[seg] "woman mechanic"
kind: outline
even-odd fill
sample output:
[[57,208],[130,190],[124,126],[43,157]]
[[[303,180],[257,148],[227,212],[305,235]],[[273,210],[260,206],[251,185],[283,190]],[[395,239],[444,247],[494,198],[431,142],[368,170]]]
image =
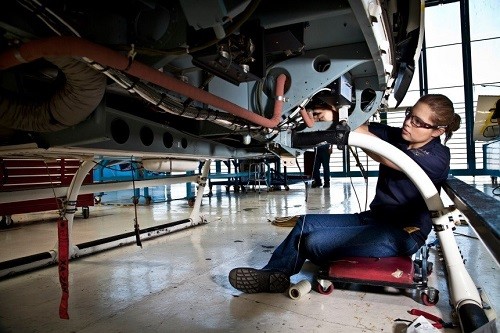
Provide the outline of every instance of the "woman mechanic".
[[[394,163],[367,150],[368,155],[380,164],[375,196],[368,211],[351,214],[308,214],[300,216],[292,230],[283,242],[276,248],[267,264],[261,269],[242,267],[232,269],[229,274],[230,284],[235,288],[246,293],[274,292],[279,293],[286,291],[290,284],[290,276],[298,273],[307,259],[317,265],[322,265],[339,258],[349,256],[374,257],[411,256],[424,244],[432,226],[432,220],[425,202],[415,185]],[[402,127],[393,127],[378,123],[372,123],[361,126],[354,131],[375,136],[394,145],[415,161],[429,177],[439,191],[449,172],[450,154],[449,148],[442,144],[440,138],[444,134],[444,144],[460,126],[460,116],[454,112],[453,104],[446,96],[439,94],[430,94],[421,97],[413,107],[409,107]]]

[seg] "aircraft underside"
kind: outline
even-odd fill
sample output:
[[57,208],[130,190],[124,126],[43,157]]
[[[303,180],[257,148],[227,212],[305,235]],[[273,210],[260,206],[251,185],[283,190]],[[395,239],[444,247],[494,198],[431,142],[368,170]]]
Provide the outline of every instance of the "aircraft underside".
[[[0,17],[0,143],[0,157],[97,157],[101,159],[167,159],[194,160],[235,158],[240,159],[268,156],[295,158],[305,150],[326,141],[340,128],[344,132],[355,128],[369,119],[377,110],[386,108],[391,93],[400,103],[411,80],[421,44],[423,7],[419,1],[393,1],[379,2],[359,0],[343,1],[288,1],[286,6],[270,1],[105,1],[48,1],[43,6],[35,0],[3,1]],[[332,108],[338,112],[338,121],[317,121],[309,111],[316,107]]]

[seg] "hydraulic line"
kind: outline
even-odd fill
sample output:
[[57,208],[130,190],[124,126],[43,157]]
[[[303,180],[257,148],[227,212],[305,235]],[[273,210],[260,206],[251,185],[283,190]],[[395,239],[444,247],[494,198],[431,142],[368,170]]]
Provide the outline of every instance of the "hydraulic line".
[[258,115],[227,100],[174,78],[110,49],[76,37],[52,37],[45,39],[35,40],[24,44],[15,49],[11,49],[0,54],[0,69],[7,69],[22,63],[29,62],[44,57],[60,57],[64,56],[88,58],[104,66],[108,66],[126,73],[130,75],[147,81],[197,101],[216,107],[255,124],[268,128],[275,128],[280,123],[286,77],[284,74],[278,75],[275,94],[274,112],[271,119]]
[[123,88],[131,93],[135,93],[146,101],[154,105],[164,111],[176,115],[197,120],[207,120],[216,123],[233,131],[244,128],[249,128],[248,123],[233,115],[225,112],[219,112],[214,110],[200,109],[188,106],[184,108],[180,101],[176,102],[165,93],[159,91],[143,82],[135,82],[126,75],[119,71],[111,68],[103,68],[100,64],[93,62],[89,62],[90,65],[106,75],[117,83]]
[[[250,128],[249,124],[230,114],[206,109],[189,107],[183,103],[177,102],[162,92],[158,92],[158,89],[153,88],[144,83],[137,80],[133,80],[119,71],[112,68],[106,68],[86,58],[83,58],[90,66],[106,75],[131,93],[135,93],[145,100],[159,108],[169,113],[197,120],[208,120],[233,131],[239,130],[243,128],[252,129],[259,129],[259,127]],[[55,33],[59,36],[68,34],[60,32],[63,30],[68,30],[70,35],[77,37],[81,37],[77,30],[64,20],[48,8],[39,3],[37,0],[18,0],[19,4],[24,7],[35,15]],[[251,7],[255,10],[258,1]],[[31,112],[37,115],[42,112]],[[41,123],[44,123],[42,119]]]

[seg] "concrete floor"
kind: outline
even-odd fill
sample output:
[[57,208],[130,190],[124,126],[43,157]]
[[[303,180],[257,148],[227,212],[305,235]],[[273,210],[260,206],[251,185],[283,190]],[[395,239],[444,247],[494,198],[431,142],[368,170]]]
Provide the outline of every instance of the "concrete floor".
[[[233,332],[401,332],[407,324],[394,321],[399,318],[409,320],[416,319],[406,311],[415,308],[432,313],[448,321],[452,320],[445,275],[436,249],[431,249],[431,260],[436,266],[428,284],[440,290],[440,300],[436,306],[427,307],[409,293],[392,290],[367,289],[358,287],[347,290],[335,289],[331,295],[322,295],[313,291],[294,301],[285,294],[243,294],[231,287],[227,279],[228,272],[239,265],[260,267],[266,263],[276,245],[285,237],[290,229],[270,224],[275,217],[307,213],[328,212],[332,213],[355,212],[364,209],[366,190],[363,180],[353,179],[355,192],[348,179],[333,180],[330,189],[309,189],[306,203],[304,184],[292,184],[289,191],[226,193],[225,187],[214,187],[213,197],[204,197],[201,209],[210,223],[142,242],[143,247],[129,245],[72,260],[70,266],[69,320],[58,319],[58,311],[61,292],[56,265],[0,280],[0,332]],[[56,244],[57,230],[54,211],[14,216],[15,228],[0,231],[0,262],[49,250]],[[78,212],[74,222],[73,235],[75,244],[89,241],[133,230],[134,208],[129,205],[132,192],[104,195],[101,205],[90,207],[90,218],[84,220]],[[482,246],[468,226],[458,226],[456,239],[465,257],[468,270],[477,285],[482,288],[494,310],[500,306],[499,268]],[[142,228],[187,218],[191,209],[185,199],[137,206],[138,222]],[[179,198],[185,195],[185,185],[175,185],[169,188],[149,189],[154,201],[162,201],[168,195]],[[315,267],[307,262],[301,273],[291,278],[293,282],[312,278]],[[376,179],[369,180],[367,197],[372,198]],[[487,181],[478,185],[491,192],[491,186]],[[446,332],[459,332],[459,328],[442,330]]]

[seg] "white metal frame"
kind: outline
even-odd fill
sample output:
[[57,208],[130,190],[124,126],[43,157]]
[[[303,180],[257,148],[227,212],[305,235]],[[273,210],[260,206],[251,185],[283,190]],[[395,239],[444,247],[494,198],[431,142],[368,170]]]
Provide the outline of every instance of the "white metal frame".
[[423,197],[432,216],[433,224],[443,253],[447,271],[448,282],[448,286],[450,293],[450,301],[459,317],[461,325],[470,318],[461,318],[460,307],[467,304],[472,304],[478,307],[483,311],[482,306],[482,301],[478,289],[467,271],[465,267],[464,262],[453,233],[454,224],[448,217],[454,208],[447,208],[445,207],[436,188],[427,175],[418,165],[414,160],[392,145],[380,139],[368,135],[355,132],[350,132],[347,144],[371,151],[389,160],[400,168],[412,181],[418,189]]
[[[62,196],[66,195],[66,200],[64,208],[65,212],[64,216],[68,220],[69,246],[69,257],[74,258],[80,256],[86,255],[108,249],[121,245],[135,242],[135,237],[128,237],[104,243],[100,243],[93,246],[81,249],[73,243],[72,232],[73,222],[76,209],[76,199],[79,194],[92,193],[106,191],[114,191],[126,189],[132,189],[133,183],[128,181],[109,184],[94,184],[95,186],[88,185],[82,186],[83,181],[85,177],[97,163],[94,159],[87,159],[82,162],[78,171],[73,177],[71,184],[66,188],[58,188],[57,196]],[[135,187],[142,187],[157,186],[165,184],[184,183],[190,181],[197,182],[198,186],[197,193],[189,218],[180,222],[184,223],[175,223],[155,231],[153,235],[143,234],[140,236],[142,240],[167,234],[176,231],[202,224],[207,222],[205,218],[200,212],[201,202],[206,185],[210,168],[211,160],[207,159],[204,164],[201,175],[173,177],[166,179],[138,181]],[[58,259],[58,243],[49,251],[42,253],[46,256],[42,259],[37,255],[17,259],[21,263],[14,267],[10,267],[0,270],[0,277],[9,275],[56,263]],[[19,191],[19,195],[13,197],[11,192],[11,201],[22,201],[22,200],[43,198],[50,194],[43,192],[34,193],[23,191]],[[51,190],[51,197],[55,193]],[[0,196],[0,202],[2,202],[2,196]],[[62,191],[66,191],[65,195]]]

